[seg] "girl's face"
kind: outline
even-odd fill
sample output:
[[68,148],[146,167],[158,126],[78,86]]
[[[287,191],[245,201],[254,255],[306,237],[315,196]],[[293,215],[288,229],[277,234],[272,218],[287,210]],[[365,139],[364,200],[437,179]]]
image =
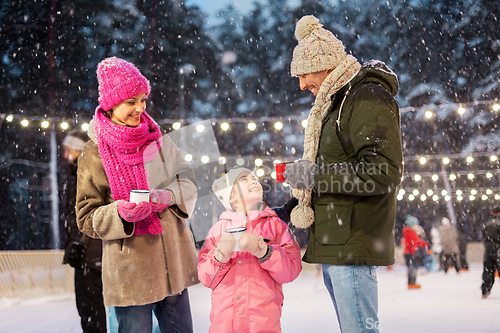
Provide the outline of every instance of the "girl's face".
[[133,127],[137,127],[140,123],[142,113],[146,110],[146,94],[139,94],[126,100],[119,104],[114,106],[111,111],[111,119],[118,122],[124,123],[129,126]]
[[263,190],[262,186],[258,181],[254,174],[248,172],[242,174],[236,181],[233,187],[232,194],[231,192],[230,202],[233,207],[235,207],[235,211],[242,211],[246,209],[248,211],[252,210],[256,210],[258,205],[262,201],[263,195]]

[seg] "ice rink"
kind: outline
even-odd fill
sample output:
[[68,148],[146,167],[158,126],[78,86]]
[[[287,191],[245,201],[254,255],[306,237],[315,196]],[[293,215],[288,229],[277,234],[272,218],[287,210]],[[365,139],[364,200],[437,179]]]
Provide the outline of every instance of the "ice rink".
[[[379,323],[367,323],[367,325],[379,325],[380,332],[393,333],[413,332],[417,333],[428,332],[438,333],[455,332],[475,333],[480,332],[500,332],[500,282],[497,278],[491,294],[487,299],[482,299],[480,290],[482,269],[481,265],[473,265],[470,271],[458,274],[454,271],[425,273],[420,269],[417,280],[423,287],[419,290],[408,290],[406,282],[406,266],[395,266],[391,271],[382,266],[377,270],[379,285]],[[335,311],[316,266],[304,264],[303,271],[297,280],[284,286],[285,298],[282,319],[282,332],[287,333],[339,332]],[[10,300],[0,300],[0,333],[22,333],[26,332],[49,333],[62,333],[81,332],[78,316],[72,294],[64,297],[39,299],[21,302]],[[200,284],[189,289],[195,332],[209,332],[210,290]]]

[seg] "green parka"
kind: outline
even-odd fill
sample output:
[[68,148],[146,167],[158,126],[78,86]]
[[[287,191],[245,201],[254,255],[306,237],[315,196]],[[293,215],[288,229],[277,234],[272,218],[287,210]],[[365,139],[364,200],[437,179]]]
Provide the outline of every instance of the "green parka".
[[373,61],[364,65],[358,74],[345,86],[332,96],[332,104],[329,113],[323,122],[317,157],[318,170],[315,176],[315,187],[313,191],[312,202],[315,213],[315,223],[310,227],[308,248],[303,258],[304,262],[337,265],[370,265],[381,266],[394,264],[394,229],[396,210],[396,188],[401,182],[403,167],[399,108],[394,98],[398,90],[398,81],[396,75],[381,62]]

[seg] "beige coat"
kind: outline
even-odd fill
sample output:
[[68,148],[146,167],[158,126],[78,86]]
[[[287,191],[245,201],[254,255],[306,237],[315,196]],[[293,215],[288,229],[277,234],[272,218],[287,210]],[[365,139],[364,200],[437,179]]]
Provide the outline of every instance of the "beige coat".
[[[163,231],[160,235],[134,235],[135,224],[121,219],[117,211],[117,204],[112,197],[109,184],[95,139],[90,129],[89,134],[90,138],[78,160],[78,177],[76,207],[78,228],[90,237],[103,239],[103,250],[102,273],[105,306],[123,306],[142,305],[157,302],[169,296],[181,293],[184,289],[199,282],[197,278],[197,259],[192,233],[184,220],[193,212],[197,196],[197,184],[192,170],[186,163],[176,147],[167,135],[163,136],[162,156],[158,155],[154,160],[146,164],[146,168],[152,188],[169,188],[174,194],[176,204],[159,213]],[[163,156],[165,162],[160,161]]]

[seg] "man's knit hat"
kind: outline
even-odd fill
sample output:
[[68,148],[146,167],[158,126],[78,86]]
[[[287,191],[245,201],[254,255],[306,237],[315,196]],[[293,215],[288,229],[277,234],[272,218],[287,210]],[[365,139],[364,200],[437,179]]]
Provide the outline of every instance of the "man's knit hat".
[[97,65],[97,74],[100,106],[106,111],[110,110],[114,106],[132,97],[142,93],[149,95],[151,89],[149,81],[142,75],[135,65],[122,59],[115,57],[111,57],[103,60]]
[[301,18],[297,23],[295,31],[295,37],[298,41],[298,45],[295,47],[291,64],[291,73],[292,77],[296,77],[300,75],[320,72],[320,71],[333,69],[339,65],[346,56],[345,48],[342,42],[338,39],[329,31],[323,28],[318,19],[312,15],[308,15]]
[[237,167],[232,169],[226,174],[224,174],[219,178],[215,180],[212,186],[212,189],[216,196],[222,203],[226,209],[232,209],[230,202],[230,198],[233,186],[234,186],[235,182],[241,174],[245,172],[252,173],[252,171],[245,168]]

